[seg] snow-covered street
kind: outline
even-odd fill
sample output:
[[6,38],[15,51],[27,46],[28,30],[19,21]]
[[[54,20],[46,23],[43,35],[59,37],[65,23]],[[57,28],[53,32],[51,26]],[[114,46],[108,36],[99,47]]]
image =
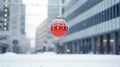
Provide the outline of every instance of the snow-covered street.
[[23,55],[11,53],[7,53],[5,54],[1,54],[0,57],[0,67],[120,67],[120,56],[118,55],[94,55],[90,54],[82,55],[84,54],[80,55],[81,54],[77,55],[79,54],[66,54],[62,55],[62,54],[49,53],[45,53],[33,54],[34,55],[29,54],[25,55],[23,53]]

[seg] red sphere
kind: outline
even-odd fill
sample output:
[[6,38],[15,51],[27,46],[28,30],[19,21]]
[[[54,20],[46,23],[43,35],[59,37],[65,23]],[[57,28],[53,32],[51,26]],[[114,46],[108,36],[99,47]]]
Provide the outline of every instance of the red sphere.
[[50,30],[53,35],[59,37],[63,36],[67,33],[68,29],[68,27],[65,21],[59,18],[57,19],[55,19],[51,25],[51,26]]

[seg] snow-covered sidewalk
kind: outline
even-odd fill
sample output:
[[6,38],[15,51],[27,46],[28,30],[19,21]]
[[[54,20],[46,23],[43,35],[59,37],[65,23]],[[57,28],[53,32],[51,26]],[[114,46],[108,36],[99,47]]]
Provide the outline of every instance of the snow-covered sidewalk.
[[11,53],[7,53],[5,54],[0,55],[0,67],[120,67],[120,56],[118,55],[94,55],[90,54],[86,55],[88,54],[83,55],[79,54],[71,54],[73,55],[67,54],[64,55],[52,53],[46,53],[30,55],[31,54],[23,55]]

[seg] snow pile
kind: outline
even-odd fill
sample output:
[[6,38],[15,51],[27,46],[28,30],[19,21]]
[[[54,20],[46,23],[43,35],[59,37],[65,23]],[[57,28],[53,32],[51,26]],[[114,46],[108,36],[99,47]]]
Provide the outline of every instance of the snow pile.
[[6,55],[10,55],[8,56],[13,55],[17,55],[15,53],[11,52],[7,52],[3,54]]
[[69,55],[71,54],[63,54],[65,55],[59,54],[60,55],[50,52],[45,52],[47,53],[31,54],[22,55],[20,54],[8,53],[1,55],[0,56],[0,67],[120,67],[120,56],[118,55],[97,55],[87,54],[89,55],[85,54],[83,55],[73,54]]
[[50,54],[48,55],[52,54],[50,55],[55,55],[57,53],[51,52],[45,52],[42,54],[46,55]]

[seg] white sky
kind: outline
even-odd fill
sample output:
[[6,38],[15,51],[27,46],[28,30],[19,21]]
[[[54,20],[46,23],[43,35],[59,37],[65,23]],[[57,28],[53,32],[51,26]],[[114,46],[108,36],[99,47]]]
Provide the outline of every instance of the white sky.
[[47,18],[47,0],[23,0],[23,2],[26,6],[26,33],[28,38],[30,38],[31,42],[31,46],[34,47],[35,43],[35,30],[37,26]]

